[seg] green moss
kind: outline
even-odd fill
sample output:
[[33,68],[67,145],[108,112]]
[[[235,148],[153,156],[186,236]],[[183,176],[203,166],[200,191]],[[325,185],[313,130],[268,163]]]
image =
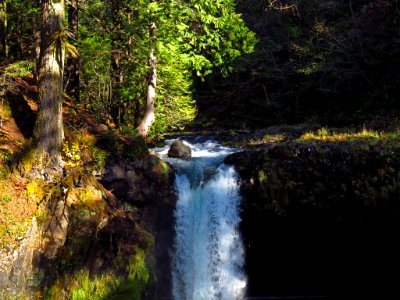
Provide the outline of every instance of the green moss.
[[152,250],[154,248],[155,240],[154,236],[149,232],[143,229],[138,225],[136,227],[136,232],[138,236],[139,240],[140,247],[146,251],[148,252]]
[[44,181],[39,179],[38,180],[34,180],[30,182],[26,185],[26,187],[28,198],[32,199],[33,200],[37,203],[40,203],[44,198],[46,194],[46,185]]
[[339,214],[340,219],[344,220],[359,213],[361,219],[377,213],[381,215],[400,215],[400,203],[397,198],[400,191],[399,171],[397,167],[400,163],[400,143],[396,140],[383,138],[381,133],[378,141],[368,139],[375,138],[375,133],[362,132],[351,137],[346,136],[355,140],[343,142],[330,141],[334,136],[327,130],[319,130],[318,137],[322,139],[318,142],[312,141],[288,142],[275,145],[246,158],[241,164],[247,164],[245,168],[249,174],[242,174],[255,179],[253,185],[249,186],[252,205],[256,208],[278,215],[298,214],[303,216],[311,214],[325,214],[335,217]]
[[111,272],[103,274],[94,278],[90,278],[88,270],[83,270],[74,275],[69,278],[66,278],[64,283],[61,281],[56,282],[53,286],[45,291],[45,299],[70,299],[77,300],[92,299],[97,300],[106,299],[112,292],[119,285],[120,281],[119,277],[115,276]]
[[165,162],[161,160],[160,161],[160,166],[161,174],[164,178],[168,178],[169,174],[170,174],[171,170],[168,164]]
[[107,157],[107,153],[95,146],[97,141],[94,135],[91,134],[85,130],[76,130],[70,131],[67,127],[66,132],[66,140],[63,146],[62,152],[63,158],[65,162],[65,167],[68,169],[77,172],[77,168],[82,174],[85,169],[90,171],[104,167]]
[[262,170],[261,169],[258,173],[258,179],[261,185],[262,184],[267,180],[267,177],[264,171]]
[[150,273],[145,262],[146,256],[144,250],[136,249],[136,253],[129,258],[129,262],[125,269],[127,276],[119,275],[114,272],[110,271],[105,272],[97,276],[91,277],[88,270],[82,270],[71,276],[58,281],[50,288],[45,291],[45,299],[60,299],[83,300],[89,299],[98,300],[112,299],[110,300],[125,299],[139,300],[143,291],[150,279]]
[[145,261],[145,254],[143,250],[138,250],[136,254],[130,257],[128,266],[127,266],[126,270],[128,273],[128,286],[132,293],[130,293],[133,297],[133,299],[140,299],[141,292],[149,281],[150,277],[150,274]]
[[37,163],[35,148],[34,148],[29,145],[27,145],[20,153],[16,154],[17,158],[17,160],[21,162],[18,164],[18,168],[21,174],[29,174],[36,164]]

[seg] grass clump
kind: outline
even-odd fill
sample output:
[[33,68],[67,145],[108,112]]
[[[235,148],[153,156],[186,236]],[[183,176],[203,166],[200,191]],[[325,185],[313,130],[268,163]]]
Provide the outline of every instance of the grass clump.
[[62,152],[64,160],[66,161],[66,168],[81,168],[89,166],[93,167],[97,167],[104,166],[106,158],[106,152],[100,149],[95,146],[96,142],[96,138],[91,134],[85,130],[80,130],[73,133],[68,131],[66,135],[67,139],[63,146]]
[[250,139],[248,143],[248,144],[253,146],[267,143],[277,143],[282,142],[286,140],[285,136],[282,134],[265,134],[262,138],[256,139]]
[[398,137],[398,133],[396,134],[393,133],[389,134],[375,131],[364,128],[360,131],[356,132],[339,132],[331,131],[324,127],[319,129],[315,132],[309,132],[302,135],[297,141],[309,141],[332,142],[341,142],[363,140],[377,140]]

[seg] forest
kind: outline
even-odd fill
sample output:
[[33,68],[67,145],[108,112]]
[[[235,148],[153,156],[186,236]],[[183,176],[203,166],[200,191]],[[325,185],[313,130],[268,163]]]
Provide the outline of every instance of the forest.
[[173,138],[191,142],[210,139],[234,150],[223,162],[236,168],[239,178],[241,224],[236,227],[243,241],[247,287],[234,298],[217,293],[213,299],[242,299],[254,297],[301,297],[305,299],[344,299],[343,295],[400,294],[395,288],[399,264],[397,239],[400,222],[400,0],[18,0],[0,0],[0,299],[204,299],[176,292],[172,252],[177,242],[175,222],[178,197],[177,177],[182,170],[156,152]]

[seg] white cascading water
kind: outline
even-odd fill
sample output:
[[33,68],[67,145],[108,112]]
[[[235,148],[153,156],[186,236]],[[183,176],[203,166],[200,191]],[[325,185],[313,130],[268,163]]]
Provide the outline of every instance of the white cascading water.
[[171,140],[167,146],[156,150],[163,159],[174,165],[177,171],[175,183],[178,196],[175,213],[175,243],[172,264],[173,295],[175,300],[230,299],[243,299],[246,285],[246,278],[243,270],[244,260],[244,252],[242,242],[238,230],[240,220],[239,211],[240,199],[238,187],[238,175],[233,167],[223,164],[224,158],[236,150],[208,141],[203,143],[193,144],[185,143],[192,148],[192,158],[188,160],[168,158],[167,153]]

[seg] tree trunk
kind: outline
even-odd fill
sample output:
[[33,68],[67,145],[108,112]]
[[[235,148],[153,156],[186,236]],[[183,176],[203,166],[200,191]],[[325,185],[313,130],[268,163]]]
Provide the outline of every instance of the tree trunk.
[[149,57],[150,72],[148,88],[145,114],[138,128],[139,134],[145,137],[147,136],[150,129],[155,120],[155,100],[156,96],[157,76],[157,62],[155,54],[154,39],[154,33],[156,26],[153,21],[150,26],[150,34],[152,41],[152,46]]
[[0,0],[0,59],[5,59],[7,56],[6,40],[7,30],[7,21],[6,4],[6,0]]
[[[79,87],[80,83],[79,72],[79,63],[80,61],[79,56],[75,57],[70,56],[67,61],[68,81],[67,79],[68,84],[66,90],[69,95],[75,98],[79,103]],[[78,24],[79,0],[70,0],[68,7],[68,25],[74,39],[76,40],[78,37]]]
[[113,31],[112,40],[111,62],[112,72],[112,93],[108,103],[110,103],[109,108],[110,114],[114,121],[115,125],[120,126],[123,121],[123,105],[120,93],[120,88],[122,87],[124,80],[124,75],[123,70],[121,65],[122,59],[122,46],[125,42],[122,37],[121,30],[122,26],[121,19],[121,4],[119,0],[110,0],[110,17],[112,21],[112,33]]
[[64,63],[64,46],[60,37],[56,38],[63,29],[64,17],[64,0],[42,0],[42,7],[41,52],[40,53],[41,59],[39,75],[39,82],[40,86],[39,93],[40,106],[34,131],[34,137],[37,143],[37,154],[39,171],[43,175],[51,178],[54,173],[58,173],[62,171],[62,161],[60,152],[64,138],[62,116],[63,73]]
[[35,14],[32,19],[32,44],[33,48],[32,49],[33,53],[33,57],[35,61],[35,65],[33,70],[35,82],[38,83],[39,79],[40,61],[40,48],[41,40],[40,31],[38,27],[38,22],[39,16]]

